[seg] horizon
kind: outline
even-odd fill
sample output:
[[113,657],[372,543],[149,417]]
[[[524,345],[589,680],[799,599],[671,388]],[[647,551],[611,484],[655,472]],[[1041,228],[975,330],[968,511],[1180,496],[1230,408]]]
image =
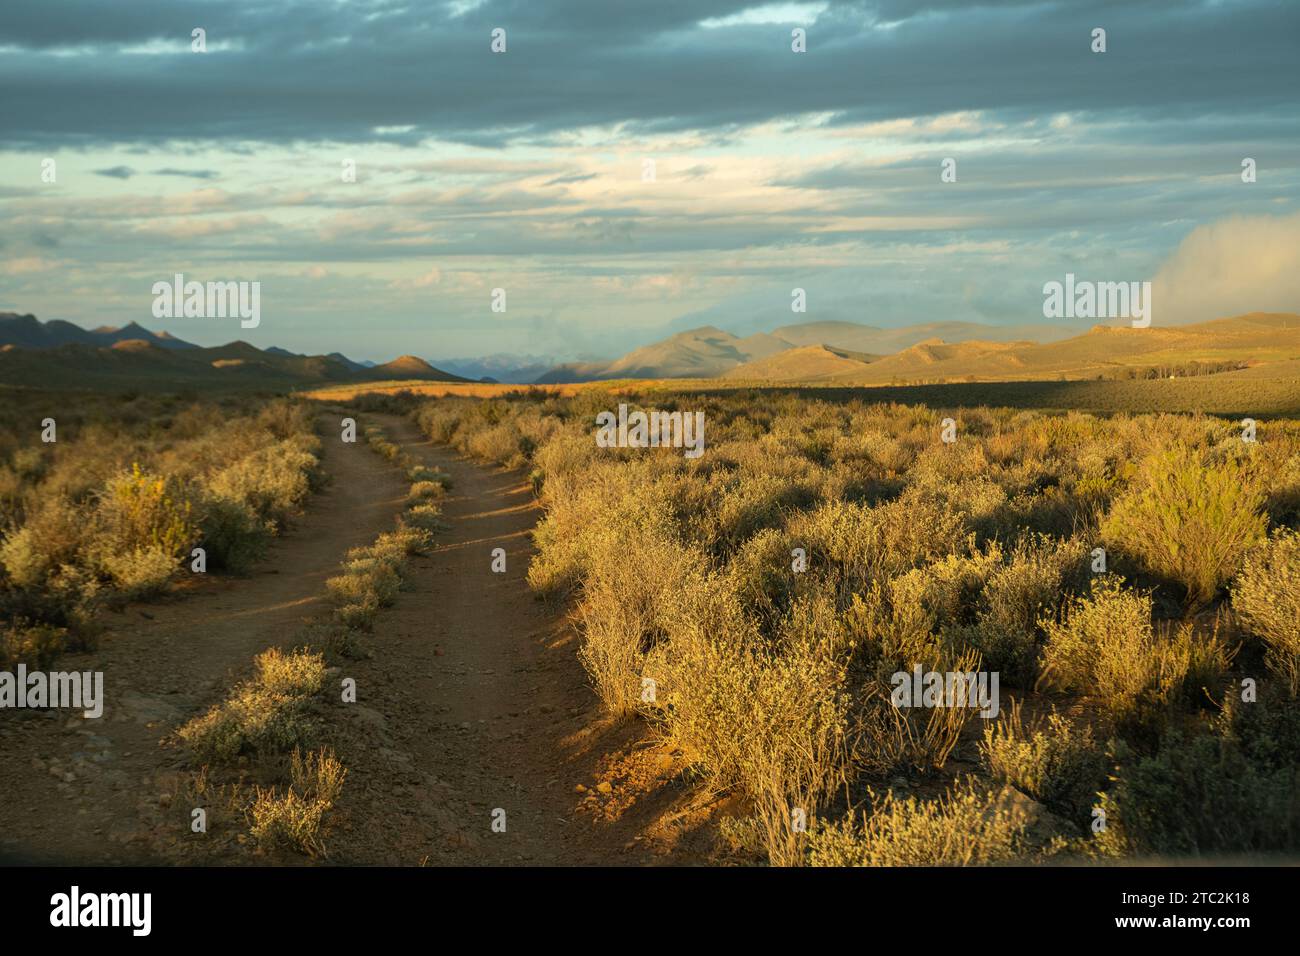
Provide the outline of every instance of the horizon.
[[[316,7],[149,3],[116,23],[79,16],[76,2],[7,4],[0,16],[7,88],[0,210],[9,224],[0,265],[0,309],[95,325],[150,324],[151,284],[179,272],[203,281],[258,281],[264,291],[262,327],[244,330],[210,320],[179,320],[167,331],[203,346],[236,339],[313,355],[319,340],[354,359],[381,362],[401,353],[456,359],[498,355],[580,361],[611,358],[685,330],[711,324],[740,336],[801,322],[848,321],[887,329],[944,320],[1000,325],[1042,322],[1042,285],[1073,273],[1091,280],[1153,283],[1157,325],[1300,307],[1300,124],[1286,96],[1300,9],[1261,1],[1172,7],[1156,2],[1084,12],[1063,3],[1015,3],[969,9],[940,3],[748,3],[722,0],[643,11],[579,2],[539,5],[464,0],[417,12],[379,2]],[[1092,29],[1107,29],[1105,53],[1089,49]],[[805,290],[806,312],[791,313],[793,290]],[[505,52],[492,52],[492,30],[505,29]],[[493,289],[505,290],[505,312],[493,312]],[[805,31],[805,53],[793,52],[793,30]],[[940,181],[950,159],[956,181]]]

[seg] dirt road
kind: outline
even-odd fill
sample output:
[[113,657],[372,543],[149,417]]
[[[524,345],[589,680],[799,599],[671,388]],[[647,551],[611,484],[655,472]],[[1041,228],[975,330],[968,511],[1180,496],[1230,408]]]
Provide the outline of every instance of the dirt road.
[[156,806],[176,757],[160,753],[159,740],[166,732],[219,699],[234,680],[251,672],[252,658],[265,647],[287,645],[304,620],[324,608],[324,580],[335,572],[347,549],[369,543],[378,533],[392,528],[407,486],[399,473],[362,443],[348,445],[336,440],[338,416],[323,417],[323,465],[331,480],[287,534],[274,542],[267,559],[246,579],[212,577],[166,603],[136,604],[106,618],[107,629],[94,653],[62,656],[55,669],[103,672],[106,701],[102,718],[90,720],[70,711],[7,711],[0,714],[0,859],[56,863],[144,862],[151,857],[147,807]]
[[[601,719],[561,611],[537,602],[526,585],[531,529],[541,514],[522,475],[471,463],[421,437],[410,420],[368,415],[417,458],[451,473],[454,489],[442,503],[448,526],[431,555],[415,559],[396,606],[383,612],[367,644],[374,656],[342,668],[358,681],[358,702],[331,704],[328,735],[350,771],[327,844],[332,862],[362,864],[524,864],[639,863],[654,858],[641,833],[671,792],[625,813],[639,791],[661,790],[658,778],[671,776],[671,759],[647,752],[631,768],[611,765],[607,754],[635,744],[635,733]],[[191,838],[168,807],[183,769],[179,752],[159,744],[176,726],[218,701],[265,647],[290,645],[303,621],[323,609],[324,585],[347,551],[392,528],[408,484],[398,470],[362,444],[337,442],[337,416],[322,418],[328,486],[250,579],[210,579],[167,603],[134,605],[113,616],[96,652],[63,657],[58,668],[104,671],[106,698],[103,718],[89,721],[65,711],[0,713],[0,861],[100,864],[185,861],[173,851]],[[272,857],[252,857],[227,834],[233,864]],[[505,572],[492,571],[494,548],[505,549]]]

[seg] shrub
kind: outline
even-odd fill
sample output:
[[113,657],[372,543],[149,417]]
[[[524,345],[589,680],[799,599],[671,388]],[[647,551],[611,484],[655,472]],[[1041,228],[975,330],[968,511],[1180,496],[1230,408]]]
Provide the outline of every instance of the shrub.
[[313,856],[325,854],[322,836],[322,826],[325,815],[333,806],[341,793],[347,771],[331,750],[323,748],[317,753],[309,753],[304,759],[296,749],[292,759],[292,782],[281,797],[273,788],[258,788],[250,813],[251,822],[250,833],[259,844],[265,847],[285,846]]
[[1098,748],[1088,727],[1077,730],[1066,719],[1055,713],[1049,716],[1045,725],[1029,731],[1022,724],[1020,705],[1018,701],[1002,719],[986,727],[981,748],[983,761],[994,777],[1013,786],[1079,825],[1088,820],[1099,791],[1105,783],[1108,767],[1104,753]]
[[126,552],[104,554],[100,559],[102,568],[119,591],[128,598],[139,599],[155,595],[163,591],[181,564],[175,555],[157,545]]
[[690,586],[671,626],[672,638],[652,655],[646,669],[660,679],[666,731],[716,789],[736,788],[753,802],[772,864],[789,865],[801,862],[805,834],[793,828],[793,813],[800,809],[810,821],[836,785],[845,779],[854,748],[848,716],[844,649],[829,602],[799,602],[787,618],[775,646],[767,647],[754,640],[734,599],[710,592],[707,581]]
[[1116,578],[1109,576],[1095,581],[1090,595],[1078,599],[1064,611],[1061,622],[1046,619],[1042,623],[1047,635],[1043,678],[1052,686],[1098,698],[1123,729],[1139,733],[1158,727],[1164,707],[1185,679],[1189,660],[1185,649],[1157,640],[1152,623],[1152,603],[1149,595],[1125,589]]
[[306,713],[311,699],[323,686],[325,667],[322,655],[302,649],[286,654],[272,647],[255,658],[256,673],[252,679],[238,685],[227,699],[178,729],[177,736],[199,761],[228,761],[243,753],[285,752],[305,742],[312,729]]
[[442,497],[445,492],[442,484],[432,481],[417,481],[410,486],[407,497],[410,501],[422,501]]
[[1097,838],[1099,849],[1111,855],[1153,854],[1172,855],[1198,855],[1212,853],[1286,852],[1300,849],[1300,767],[1294,761],[1275,768],[1250,759],[1238,740],[1216,733],[1186,734],[1175,730],[1151,756],[1139,756],[1121,745],[1117,750],[1116,784],[1101,798],[1107,827]]
[[40,586],[58,567],[75,561],[81,548],[87,519],[80,509],[64,498],[54,498],[45,502],[34,511],[22,527],[9,532],[0,546],[0,560],[11,581],[17,586],[26,588]]
[[40,625],[30,625],[19,622],[0,626],[0,670],[12,671],[21,663],[34,670],[47,670],[64,650],[67,637],[66,629]]
[[1029,687],[1037,675],[1038,647],[1042,633],[1038,620],[1060,600],[1061,593],[1079,584],[1085,554],[1083,545],[1076,540],[1061,542],[1041,538],[1022,541],[1015,547],[1006,563],[991,571],[976,604],[980,611],[976,626],[959,632],[960,639],[980,653],[986,669],[1000,672],[1002,679],[1012,686]]
[[924,802],[914,797],[899,801],[889,790],[882,797],[869,790],[873,811],[859,820],[851,815],[835,824],[821,826],[814,832],[810,841],[809,863],[816,866],[963,866],[996,864],[1012,859],[1024,849],[1025,818],[1019,813],[1000,804],[996,793],[979,787],[971,778],[965,778],[937,800]]
[[608,537],[601,540],[600,550],[592,555],[592,569],[585,582],[579,609],[584,637],[578,653],[604,706],[612,716],[626,716],[638,708],[645,653],[667,636],[666,622],[683,587],[703,573],[701,559],[679,543],[662,535],[644,535],[625,540]]
[[431,483],[438,485],[443,492],[451,490],[452,486],[452,480],[449,474],[438,469],[422,465],[416,465],[407,470],[407,479],[414,484]]
[[[97,502],[95,517],[97,528],[92,548],[96,565],[118,584],[133,593],[143,594],[159,588],[188,554],[199,533],[187,492],[176,479],[146,473],[136,464],[130,472],[111,480]],[[162,568],[169,562],[165,576]]]
[[257,561],[265,557],[272,532],[248,504],[232,499],[217,496],[204,499],[199,520],[200,542],[206,553],[210,569],[227,571],[240,574],[248,572]]
[[1292,697],[1300,696],[1300,533],[1282,531],[1248,556],[1232,590],[1232,605],[1245,627],[1265,643],[1267,664],[1286,684]]
[[1118,500],[1102,524],[1102,537],[1119,552],[1132,557],[1154,575],[1179,583],[1185,590],[1188,604],[1199,605],[1212,599],[1220,587],[1233,575],[1246,552],[1265,536],[1264,497],[1245,468],[1231,459],[1214,466],[1192,448],[1180,447],[1149,460],[1135,489]]
[[441,510],[439,506],[431,502],[425,502],[409,508],[402,516],[403,523],[417,530],[432,533],[446,530],[447,526],[441,517]]
[[316,439],[287,439],[268,447],[260,449],[219,471],[208,482],[208,490],[213,496],[245,503],[264,521],[279,525],[295,512],[311,491],[311,474],[319,463],[314,451]]

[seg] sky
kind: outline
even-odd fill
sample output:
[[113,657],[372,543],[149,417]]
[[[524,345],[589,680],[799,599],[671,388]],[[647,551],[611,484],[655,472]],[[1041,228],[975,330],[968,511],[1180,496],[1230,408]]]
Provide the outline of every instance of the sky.
[[[734,0],[383,0],[280,2],[273,0],[5,0],[0,5],[0,309],[98,326],[137,322],[207,346],[233,340],[382,361],[407,352],[434,360],[494,354],[555,359],[610,358],[674,332],[708,324],[742,335],[800,321],[844,320],[889,327],[932,321],[1043,322],[1043,283],[1065,278],[1154,282],[1153,325],[1176,324],[1253,311],[1300,311],[1300,2],[897,0],[763,4]],[[152,285],[179,272],[189,280],[260,282],[261,324],[251,330],[228,318],[154,319]],[[794,288],[805,289],[806,313],[790,311]],[[1254,160],[1255,182],[1243,182],[1242,161]],[[941,181],[944,160],[954,160],[955,182]],[[493,311],[493,289],[504,289],[505,311]],[[1095,29],[1105,30],[1105,52],[1093,52]]]

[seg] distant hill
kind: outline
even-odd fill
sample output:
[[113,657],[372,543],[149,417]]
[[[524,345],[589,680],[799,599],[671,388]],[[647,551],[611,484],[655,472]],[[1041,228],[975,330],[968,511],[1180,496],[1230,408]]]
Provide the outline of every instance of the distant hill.
[[[710,326],[683,332],[657,343],[641,347],[610,363],[569,363],[555,367],[536,379],[537,383],[581,382],[621,378],[704,378],[731,375],[731,370],[794,349],[816,347],[875,355],[889,355],[929,339],[952,343],[978,339],[991,342],[1025,340],[1043,343],[1057,341],[1079,333],[1080,327],[1041,323],[1024,325],[996,326],[965,322],[935,322],[893,329],[884,329],[852,322],[832,321],[791,325],[742,338]],[[828,369],[835,363],[822,355],[818,367]],[[809,361],[810,354],[793,355],[792,362]],[[780,369],[780,363],[762,368]]]
[[214,347],[200,347],[163,333],[155,334],[134,323],[123,328],[88,331],[70,323],[56,321],[42,323],[30,315],[0,314],[0,383],[30,387],[69,388],[87,387],[178,388],[203,386],[278,389],[337,382],[342,383],[398,379],[465,383],[465,378],[448,373],[412,356],[404,356],[384,365],[368,367],[336,353],[323,356],[302,356],[277,347],[261,349],[241,340]]
[[821,345],[812,345],[793,348],[733,368],[723,373],[720,378],[762,381],[812,383],[838,380],[861,373],[865,364],[876,358],[862,353],[856,353]]
[[772,335],[795,346],[824,345],[878,355],[892,354],[927,340],[938,339],[946,343],[958,343],[975,340],[991,342],[1027,341],[1041,343],[1055,342],[1077,335],[1085,330],[1084,326],[1042,323],[1007,325],[994,325],[957,321],[942,321],[888,329],[850,322],[814,322],[780,327],[772,331]]
[[557,366],[557,358],[536,355],[498,354],[470,358],[451,358],[438,360],[438,366],[450,372],[477,381],[490,380],[494,382],[518,384],[531,383]]
[[783,382],[830,382],[846,385],[872,385],[1067,379],[1073,380],[1121,375],[1132,370],[1186,367],[1193,363],[1241,363],[1255,367],[1248,371],[1225,373],[1240,377],[1273,377],[1294,373],[1300,354],[1300,316],[1292,314],[1255,313],[1192,325],[1144,328],[1097,326],[1082,335],[1051,343],[975,341],[951,343],[934,337],[883,357],[853,362],[852,354],[830,351],[819,357],[808,347],[781,353],[765,361],[746,363],[725,373],[728,380]]
[[714,377],[740,364],[768,356],[791,347],[789,343],[764,333],[741,338],[711,326],[706,326],[677,334],[663,341],[639,348],[610,363],[571,363],[556,367],[537,379],[537,383],[579,382],[621,378],[705,378]]

